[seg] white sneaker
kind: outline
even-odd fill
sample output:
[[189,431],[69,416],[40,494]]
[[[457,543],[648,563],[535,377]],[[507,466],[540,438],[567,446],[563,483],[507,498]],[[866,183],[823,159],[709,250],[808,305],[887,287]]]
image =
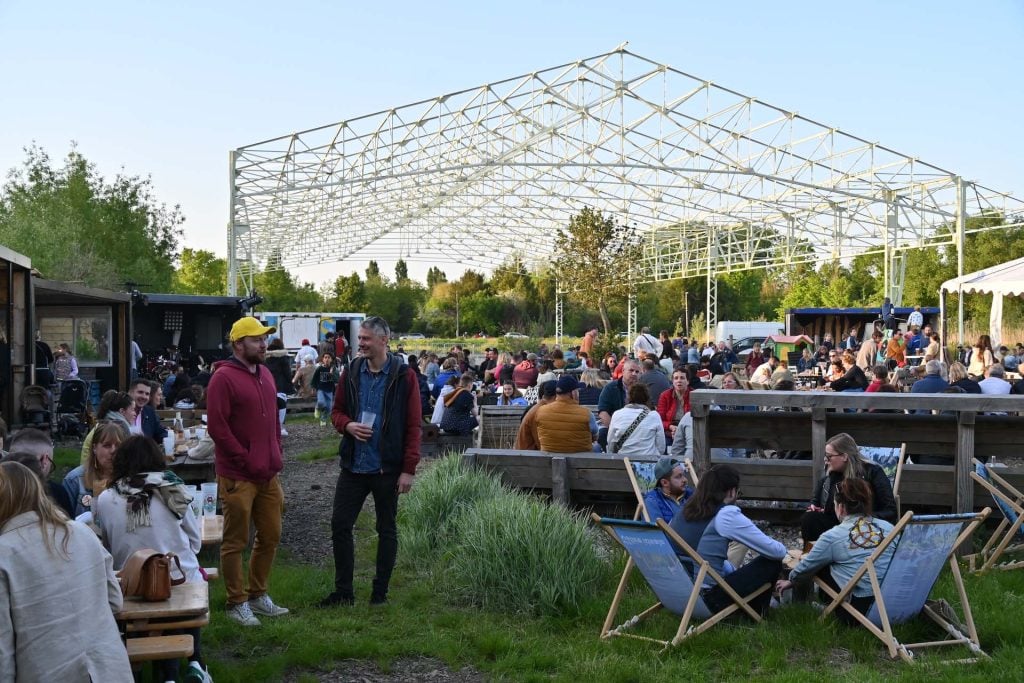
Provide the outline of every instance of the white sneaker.
[[248,601],[243,603],[228,606],[226,613],[227,617],[244,626],[260,626],[260,621],[254,615]]
[[283,437],[285,437],[289,435],[288,431],[283,427],[282,427],[280,431],[280,435]]
[[213,683],[213,679],[209,674],[207,670],[203,669],[198,662],[192,661],[190,663],[185,676],[185,683]]
[[266,594],[249,600],[248,605],[251,609],[251,611],[264,616],[281,616],[289,613],[288,609],[274,604],[269,595]]

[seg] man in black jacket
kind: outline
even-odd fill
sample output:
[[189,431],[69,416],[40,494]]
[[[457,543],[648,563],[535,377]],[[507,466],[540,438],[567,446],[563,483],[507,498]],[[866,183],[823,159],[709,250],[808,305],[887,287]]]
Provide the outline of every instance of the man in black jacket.
[[336,487],[332,520],[332,537],[335,566],[335,590],[319,604],[323,607],[354,604],[353,574],[354,564],[353,527],[367,495],[373,495],[378,537],[376,568],[370,601],[371,605],[386,604],[388,588],[398,549],[397,516],[398,495],[411,490],[420,454],[422,413],[418,378],[413,370],[387,348],[391,332],[384,318],[374,316],[362,321],[357,338],[359,357],[353,360],[337,388],[331,416],[333,425],[343,435],[339,449],[341,470]]

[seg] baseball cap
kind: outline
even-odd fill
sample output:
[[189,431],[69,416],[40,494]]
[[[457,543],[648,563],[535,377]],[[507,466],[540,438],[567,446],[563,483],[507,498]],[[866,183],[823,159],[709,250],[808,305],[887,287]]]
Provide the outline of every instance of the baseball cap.
[[229,341],[234,342],[249,336],[261,336],[275,333],[277,328],[273,326],[266,327],[258,320],[254,317],[250,316],[246,316],[235,322],[232,326],[229,335]]
[[556,392],[556,380],[549,380],[539,384],[539,396],[551,398]]
[[556,389],[557,394],[566,394],[578,389],[579,383],[575,377],[571,375],[563,375],[557,380]]
[[658,460],[654,468],[655,482],[659,481],[664,478],[669,478],[675,467],[681,465],[680,461],[674,458],[665,457]]

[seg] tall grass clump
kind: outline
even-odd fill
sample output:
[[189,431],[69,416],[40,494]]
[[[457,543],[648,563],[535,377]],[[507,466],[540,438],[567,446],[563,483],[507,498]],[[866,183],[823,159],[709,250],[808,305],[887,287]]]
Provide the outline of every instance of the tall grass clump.
[[600,555],[595,532],[588,524],[583,515],[517,491],[505,491],[501,496],[482,500],[460,517],[456,544],[450,549],[442,583],[461,601],[488,609],[553,615],[579,612],[581,605],[605,582],[610,568]]
[[440,460],[420,477],[399,508],[402,549],[400,556],[407,563],[421,568],[434,562],[457,541],[452,535],[457,529],[464,512],[481,500],[495,499],[505,495],[508,491],[497,478],[482,471],[466,467],[460,455],[448,455]]

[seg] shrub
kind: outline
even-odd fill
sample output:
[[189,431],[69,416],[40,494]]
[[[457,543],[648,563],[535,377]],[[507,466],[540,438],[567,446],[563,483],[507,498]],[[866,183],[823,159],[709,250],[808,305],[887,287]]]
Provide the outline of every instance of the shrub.
[[459,455],[448,455],[440,460],[420,477],[411,491],[399,507],[399,520],[402,536],[402,551],[400,555],[407,564],[420,567],[433,563],[449,547],[454,543],[453,533],[463,512],[478,501],[497,498],[505,494],[506,489],[497,478],[481,471],[467,468]]
[[458,520],[457,541],[449,550],[443,580],[452,594],[465,602],[488,609],[551,614],[578,612],[583,601],[590,597],[607,576],[608,564],[600,557],[595,531],[589,527],[583,515],[519,492],[507,491],[500,496],[481,499]]

